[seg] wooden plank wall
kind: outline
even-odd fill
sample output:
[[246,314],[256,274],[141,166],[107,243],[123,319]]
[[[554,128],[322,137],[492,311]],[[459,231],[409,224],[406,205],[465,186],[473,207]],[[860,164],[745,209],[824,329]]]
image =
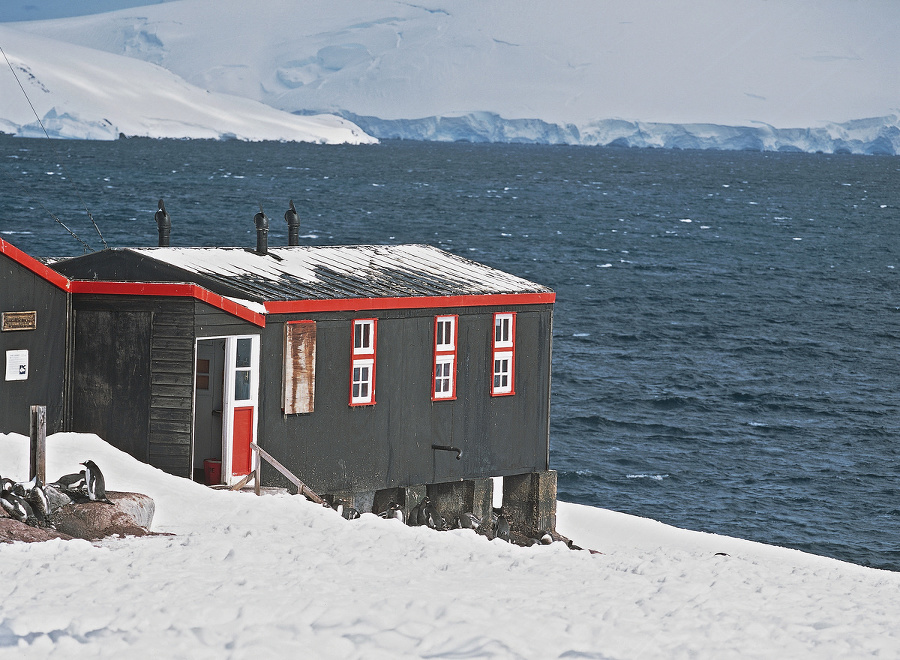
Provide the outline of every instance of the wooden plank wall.
[[150,348],[151,371],[150,376],[150,404],[149,463],[169,473],[187,477],[191,476],[191,452],[194,344],[194,306],[192,301],[168,301],[154,310]]

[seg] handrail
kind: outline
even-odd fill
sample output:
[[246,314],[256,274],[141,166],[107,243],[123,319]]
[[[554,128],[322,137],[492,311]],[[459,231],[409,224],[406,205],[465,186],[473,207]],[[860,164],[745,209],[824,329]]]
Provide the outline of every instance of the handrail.
[[[255,443],[251,441],[250,448],[257,452],[258,457],[263,458],[293,484],[297,487],[298,493],[303,495],[307,498],[315,503],[324,505],[327,503],[298,478],[267,452],[261,448]],[[255,485],[256,489],[256,494],[259,495],[260,483],[260,463],[258,459],[257,461]]]

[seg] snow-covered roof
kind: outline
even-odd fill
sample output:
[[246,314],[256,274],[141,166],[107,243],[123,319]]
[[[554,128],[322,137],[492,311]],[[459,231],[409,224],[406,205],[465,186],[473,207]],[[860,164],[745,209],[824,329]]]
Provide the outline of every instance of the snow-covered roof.
[[355,246],[315,246],[273,247],[265,254],[242,248],[130,248],[126,250],[185,271],[184,281],[195,281],[224,294],[259,302],[273,301],[446,296],[534,293],[553,293],[547,287],[427,245],[359,245]]

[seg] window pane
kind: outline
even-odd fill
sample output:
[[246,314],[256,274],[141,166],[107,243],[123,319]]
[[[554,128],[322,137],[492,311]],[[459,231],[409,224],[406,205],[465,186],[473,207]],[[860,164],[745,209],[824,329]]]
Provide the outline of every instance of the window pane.
[[239,401],[250,399],[250,371],[237,371],[235,374],[235,383],[234,398]]
[[354,323],[354,349],[370,349],[372,345],[372,330],[373,324],[369,321],[358,321]]
[[248,338],[237,340],[237,346],[236,367],[241,368],[249,368],[251,365],[251,358],[252,340]]

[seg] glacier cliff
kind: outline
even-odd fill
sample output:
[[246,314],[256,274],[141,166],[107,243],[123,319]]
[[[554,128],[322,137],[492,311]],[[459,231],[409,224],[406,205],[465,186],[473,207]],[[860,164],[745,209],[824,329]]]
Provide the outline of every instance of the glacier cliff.
[[711,124],[675,124],[627,121],[619,119],[598,120],[581,126],[551,123],[537,119],[506,119],[493,112],[480,112],[451,116],[387,120],[344,112],[340,113],[373,137],[384,139],[584,145],[682,149],[703,149],[798,152],[844,153],[876,155],[900,155],[900,116],[896,115],[831,124],[814,128],[777,128],[769,125],[747,126],[730,126]]

